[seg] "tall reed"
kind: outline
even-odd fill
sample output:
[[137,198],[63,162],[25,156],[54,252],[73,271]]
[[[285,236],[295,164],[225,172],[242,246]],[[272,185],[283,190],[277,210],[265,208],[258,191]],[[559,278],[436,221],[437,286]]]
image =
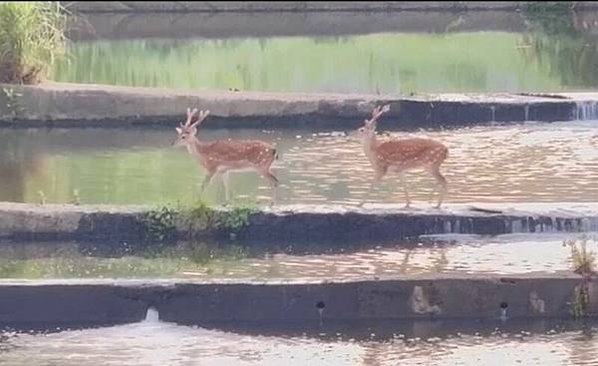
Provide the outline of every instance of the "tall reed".
[[52,67],[57,60],[65,56],[67,39],[65,35],[67,20],[67,11],[59,2],[49,1],[40,1],[38,2],[0,2],[0,82],[16,84],[35,84],[47,78]]

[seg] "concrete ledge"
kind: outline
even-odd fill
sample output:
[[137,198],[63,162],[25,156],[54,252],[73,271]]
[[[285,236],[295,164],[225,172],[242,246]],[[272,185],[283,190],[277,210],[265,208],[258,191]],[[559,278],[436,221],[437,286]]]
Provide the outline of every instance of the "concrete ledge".
[[[100,13],[104,12],[117,13],[166,12],[207,12],[211,13],[218,12],[328,12],[351,11],[389,11],[468,10],[515,10],[520,8],[520,2],[509,1],[485,2],[459,2],[425,1],[420,2],[406,1],[340,1],[328,2],[306,1],[297,2],[287,1],[248,1],[244,2],[232,1],[212,2],[208,1],[194,2],[137,2],[115,1],[113,2],[72,2],[63,4],[73,11],[88,13]],[[591,6],[593,2],[577,2],[583,5],[587,3]]]
[[[322,321],[396,320],[405,319],[498,318],[505,307],[509,318],[534,318],[569,317],[576,286],[580,284],[581,278],[571,273],[554,274],[533,274],[516,276],[470,275],[424,275],[405,278],[381,279],[366,279],[356,282],[271,283],[213,282],[198,283],[172,280],[142,281],[84,280],[76,281],[0,281],[0,325],[42,323],[104,323],[135,322],[143,319],[147,308],[152,306],[158,309],[161,320],[182,323],[206,324],[240,322],[317,323],[321,319],[318,309],[322,309]],[[590,302],[586,314],[593,315],[598,308],[595,293],[597,285],[590,283]]]
[[[308,1],[216,1],[204,1],[192,2],[188,1],[172,2],[146,2],[142,1],[130,2],[124,1],[98,2],[78,2],[63,2],[70,10],[83,13],[129,13],[160,12],[165,13],[172,12],[176,13],[203,12],[213,13],[222,12],[247,12],[251,13],[262,12],[340,12],[351,11],[374,12],[403,11],[461,11],[466,10],[487,11],[504,10],[509,11],[522,10],[524,2],[518,1],[332,1],[328,2]],[[598,9],[597,3],[590,1],[577,1],[573,3],[575,9]]]
[[[375,205],[363,208],[340,206],[289,205],[263,209],[250,213],[246,227],[235,228],[236,239],[255,244],[295,242],[295,243],[325,241],[329,243],[348,243],[382,241],[393,241],[425,235],[457,233],[494,235],[521,232],[577,232],[598,230],[598,204],[560,204],[560,210],[548,210],[549,205],[498,207],[475,209],[461,205],[448,205],[442,209],[406,209],[391,205]],[[70,240],[89,242],[141,244],[146,240],[149,228],[145,216],[152,208],[143,206],[107,206],[41,205],[0,202],[0,239],[45,241]],[[197,238],[228,239],[233,229],[222,228],[210,228],[193,233]],[[175,220],[171,239],[184,239],[189,237],[189,221]],[[221,216],[231,211],[216,207],[215,212]]]
[[205,128],[232,127],[270,127],[355,128],[361,125],[364,118],[369,116],[374,106],[383,103],[391,104],[391,111],[380,120],[380,128],[435,127],[459,126],[499,122],[544,121],[564,121],[580,119],[598,118],[598,93],[520,94],[454,94],[420,95],[405,97],[395,96],[287,93],[167,90],[163,89],[122,87],[103,85],[54,83],[38,86],[0,85],[22,94],[18,102],[25,108],[15,116],[0,95],[0,124],[12,126],[75,126],[174,125],[182,121],[187,107],[192,106],[211,110],[213,117],[205,124]]

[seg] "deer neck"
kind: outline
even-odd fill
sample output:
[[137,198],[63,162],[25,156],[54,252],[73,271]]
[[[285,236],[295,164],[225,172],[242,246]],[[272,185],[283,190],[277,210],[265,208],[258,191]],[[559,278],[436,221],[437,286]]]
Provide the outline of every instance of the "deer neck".
[[375,162],[376,152],[376,148],[378,145],[378,141],[376,137],[375,132],[373,135],[369,137],[365,137],[363,140],[363,146],[365,154],[372,163]]
[[187,151],[201,162],[203,163],[203,161],[202,157],[204,154],[208,144],[204,143],[197,139],[197,137],[193,137],[190,142],[186,145]]

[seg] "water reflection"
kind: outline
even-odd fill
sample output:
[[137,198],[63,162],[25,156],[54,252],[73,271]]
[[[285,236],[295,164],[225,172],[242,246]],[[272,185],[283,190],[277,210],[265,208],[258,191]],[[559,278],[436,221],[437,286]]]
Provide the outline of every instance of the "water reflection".
[[[226,244],[197,242],[186,242],[173,246],[158,246],[139,248],[128,246],[65,243],[37,244],[3,244],[0,248],[0,278],[146,278],[159,277],[201,279],[239,279],[300,281],[327,280],[361,280],[365,278],[380,278],[429,273],[466,273],[519,274],[537,272],[555,272],[571,270],[570,249],[563,245],[564,240],[578,238],[573,234],[512,234],[493,237],[485,237],[465,235],[441,236],[381,245],[375,243],[346,246],[319,244],[271,245]],[[598,251],[596,243],[589,240],[589,251]],[[536,254],[541,251],[542,257]]]
[[[163,39],[104,40],[73,43],[70,51],[74,56],[71,63],[60,63],[55,70],[55,78],[61,81],[141,86],[227,90],[234,87],[242,90],[365,93],[531,91],[557,91],[565,89],[590,89],[598,85],[595,67],[598,63],[595,12],[572,12],[565,6],[559,11],[545,11],[533,3],[523,14],[523,19],[505,21],[504,31],[463,32],[488,14],[413,14],[426,20],[419,23],[434,24],[434,33],[379,33],[386,31],[396,31],[396,25],[383,25],[375,34],[359,35],[335,34],[329,36],[323,31],[312,37],[266,37],[242,38],[237,36],[251,33],[236,30],[239,20],[228,19],[233,35],[224,27],[213,25],[221,33],[220,38],[204,39]],[[370,15],[359,17],[361,25],[350,27],[349,33],[371,32],[367,17],[374,19],[373,23],[394,22],[391,15]],[[142,34],[148,20],[140,18],[132,33]],[[101,32],[112,34],[117,26],[100,21]],[[304,18],[295,15],[290,17],[294,27],[305,28]],[[494,29],[486,20],[472,28]],[[251,28],[251,24],[264,22],[252,17],[243,21]],[[217,32],[206,29],[199,33],[218,38]],[[492,20],[501,19],[506,15],[493,13]],[[172,32],[167,26],[162,26],[164,35]],[[192,25],[198,19],[188,16],[187,21]],[[279,28],[271,20],[267,20],[271,27]],[[156,35],[157,29],[148,29],[149,33]],[[402,23],[413,23],[409,18]],[[190,31],[186,25],[181,31]]]
[[[54,79],[58,81],[171,88],[228,90],[232,88],[261,91],[362,93],[463,92],[520,91],[553,91],[587,86],[564,84],[558,70],[551,70],[534,58],[527,57],[521,53],[520,45],[526,34],[502,32],[480,32],[474,33],[419,34],[395,33],[332,38],[310,37],[287,37],[171,40],[165,39],[75,42],[71,47],[72,61],[56,65]],[[539,48],[542,59],[559,57]],[[577,58],[580,54],[576,53],[571,58]]]
[[560,11],[543,11],[539,10],[523,12],[529,32],[522,38],[524,46],[519,48],[520,52],[530,65],[539,65],[551,75],[559,78],[563,88],[570,89],[588,89],[595,88],[598,84],[598,77],[594,71],[598,66],[598,37],[591,31],[596,29],[595,14],[590,12],[586,13],[577,13],[567,9],[567,5],[563,3]]
[[[174,130],[122,130],[116,129],[30,130],[0,129],[0,170],[0,200],[38,203],[38,190],[45,194],[48,203],[64,203],[73,201],[73,191],[78,190],[81,203],[145,204],[171,202],[191,202],[199,198],[199,186],[206,172],[184,151],[171,148]],[[598,195],[598,126],[594,121],[545,124],[530,123],[519,125],[465,128],[448,131],[389,132],[394,137],[429,137],[445,143],[451,152],[441,170],[450,183],[446,202],[461,203],[500,202],[593,202]],[[368,191],[373,173],[360,142],[337,132],[315,132],[300,130],[289,130],[273,132],[250,130],[206,130],[200,131],[200,139],[207,141],[223,138],[250,138],[275,143],[280,157],[272,166],[281,183],[277,191],[277,203],[329,203],[358,204]],[[231,173],[230,188],[237,200],[271,202],[271,188],[258,174],[248,173]],[[415,206],[430,206],[434,183],[424,171],[407,174],[410,185]],[[404,204],[402,192],[395,175],[390,174],[370,196],[370,201]],[[222,185],[212,184],[202,198],[209,203],[223,202]]]

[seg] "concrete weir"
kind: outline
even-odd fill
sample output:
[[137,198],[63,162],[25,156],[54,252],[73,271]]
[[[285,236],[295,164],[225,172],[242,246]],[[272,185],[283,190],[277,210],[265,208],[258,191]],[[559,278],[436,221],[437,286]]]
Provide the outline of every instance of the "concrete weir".
[[461,126],[502,122],[540,121],[547,122],[598,118],[598,93],[520,94],[449,94],[400,96],[394,95],[369,95],[285,93],[173,90],[81,84],[53,83],[35,86],[0,85],[3,89],[11,89],[19,96],[18,104],[27,108],[10,109],[2,98],[7,98],[0,94],[0,124],[6,126],[62,126],[67,127],[153,125],[171,126],[182,121],[187,107],[192,106],[210,110],[212,116],[206,128],[236,127],[259,128],[298,127],[348,129],[361,125],[364,118],[369,116],[374,106],[384,103],[391,104],[391,111],[380,120],[380,128],[424,128]]
[[[581,277],[570,273],[553,274],[532,274],[516,276],[482,275],[454,275],[442,274],[411,276],[407,278],[375,278],[349,282],[328,281],[285,283],[273,281],[266,283],[224,281],[214,282],[195,282],[183,280],[60,280],[0,281],[0,326],[14,324],[117,323],[142,321],[149,307],[156,308],[162,321],[205,324],[240,322],[274,322],[278,324],[301,322],[315,325],[320,322],[375,320],[448,319],[454,318],[489,319],[568,317],[575,301],[576,289],[581,283]],[[585,315],[594,315],[597,307],[595,283],[590,283],[590,300],[585,309]]]
[[[528,205],[520,204],[501,207],[486,205],[471,207],[464,205],[448,205],[441,209],[407,209],[391,205],[372,205],[361,208],[346,206],[289,205],[262,208],[249,212],[245,224],[234,228],[235,239],[248,242],[310,242],[325,241],[331,243],[393,241],[425,235],[458,233],[492,235],[527,232],[585,232],[598,230],[598,204],[561,204],[559,210],[552,210],[550,205]],[[155,208],[143,206],[85,206],[48,204],[44,205],[13,203],[0,203],[0,239],[45,241],[68,240],[109,243],[144,243],[151,226],[168,227],[159,222],[148,223],[147,215]],[[221,226],[217,228],[198,225],[201,229],[192,233],[198,238],[229,238],[233,229]],[[188,220],[173,220],[171,232],[173,239],[188,239],[190,224]],[[220,215],[235,215],[234,210],[215,207],[214,212]]]

